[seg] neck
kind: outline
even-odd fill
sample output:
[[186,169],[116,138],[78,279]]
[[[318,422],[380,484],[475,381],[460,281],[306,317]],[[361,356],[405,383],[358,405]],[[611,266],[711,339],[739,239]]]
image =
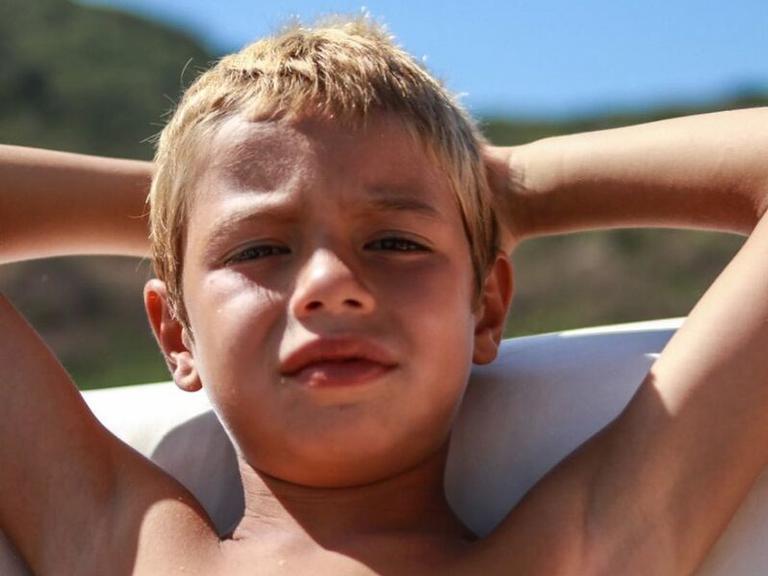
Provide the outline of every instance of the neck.
[[310,540],[325,548],[339,548],[358,536],[418,535],[460,539],[468,541],[474,538],[451,510],[445,497],[443,484],[447,445],[415,467],[367,485],[336,488],[319,488],[290,483],[254,470],[240,455],[239,464],[245,498],[245,514],[233,535],[233,540],[260,538],[287,537],[292,540]]

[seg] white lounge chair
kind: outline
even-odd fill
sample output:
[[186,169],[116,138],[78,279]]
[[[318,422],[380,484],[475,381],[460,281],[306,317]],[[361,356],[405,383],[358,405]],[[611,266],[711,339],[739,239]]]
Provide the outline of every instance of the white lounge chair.
[[[465,523],[479,535],[486,535],[544,473],[621,411],[682,319],[672,319],[578,330],[505,340],[498,360],[491,365],[475,369],[453,433],[447,467],[446,490],[452,506]],[[242,510],[242,497],[232,447],[211,411],[204,393],[184,394],[169,382],[85,392],[86,400],[99,419],[118,436],[149,457],[186,485],[205,507],[222,535],[232,528]],[[742,507],[697,574],[701,576],[768,575],[768,475],[762,475]],[[0,574],[14,576],[27,574],[0,535]]]

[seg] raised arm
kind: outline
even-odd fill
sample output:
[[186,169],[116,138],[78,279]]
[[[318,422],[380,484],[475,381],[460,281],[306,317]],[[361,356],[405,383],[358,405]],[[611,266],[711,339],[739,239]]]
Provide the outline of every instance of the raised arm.
[[514,242],[542,235],[602,228],[633,226],[696,228],[729,231],[747,235],[767,208],[768,166],[766,155],[768,145],[768,107],[685,117],[628,127],[546,139],[522,146],[488,149],[490,172],[502,215]]
[[[750,233],[750,238],[702,299],[656,361],[628,406],[617,419],[552,471],[525,498],[488,541],[489,550],[504,550],[507,556],[488,554],[491,559],[524,566],[520,573],[579,574],[689,574],[701,562],[768,461],[768,217],[764,216],[768,187],[766,113],[765,109],[694,117],[560,139],[531,146],[537,154],[523,180],[528,186],[524,217],[517,238],[589,228],[638,225],[698,227]],[[543,161],[544,157],[552,159],[549,171]]]
[[146,162],[105,158],[37,149],[0,145],[0,263],[50,256],[77,254],[114,254],[144,256],[148,251],[146,212],[144,204],[151,178],[151,164]]
[[[113,436],[93,416],[66,372],[34,331],[0,293],[0,530],[13,544],[35,574],[166,573],[163,554],[177,543],[218,543],[208,518],[190,494],[179,484]],[[0,148],[0,262],[67,254],[120,254],[143,256],[147,250],[147,228],[143,214],[150,173],[150,164],[4,146]],[[137,563],[140,557],[156,563],[151,570]],[[168,522],[169,517],[178,519],[180,527]],[[186,555],[194,562],[194,552],[197,545]]]

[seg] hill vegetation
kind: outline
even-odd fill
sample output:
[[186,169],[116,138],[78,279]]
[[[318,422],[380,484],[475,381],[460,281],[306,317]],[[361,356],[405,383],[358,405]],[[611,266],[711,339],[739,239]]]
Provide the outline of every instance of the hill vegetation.
[[[148,140],[160,129],[165,114],[197,71],[213,58],[198,41],[181,31],[113,10],[80,6],[63,0],[5,0],[0,6],[0,130],[2,142],[98,154],[149,159],[153,150]],[[742,239],[718,234],[677,231],[622,230],[546,238],[522,244],[515,255],[516,293],[507,333],[516,335],[601,324],[685,315],[738,248]],[[0,269],[0,289],[28,316],[83,388],[167,379],[167,373],[147,329],[141,304],[141,286],[150,273],[147,263],[117,258],[67,258],[17,264]],[[552,135],[617,126],[704,111],[702,107],[675,106],[624,114],[548,122],[496,117],[485,118],[482,125],[492,142],[514,144]],[[768,104],[768,95],[753,94],[711,105],[710,110]]]

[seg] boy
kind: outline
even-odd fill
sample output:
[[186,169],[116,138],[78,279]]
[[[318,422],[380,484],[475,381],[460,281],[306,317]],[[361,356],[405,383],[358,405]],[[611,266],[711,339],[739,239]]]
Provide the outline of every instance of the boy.
[[[366,21],[289,31],[225,59],[191,88],[160,140],[151,193],[151,234],[158,276],[144,289],[147,315],[176,382],[184,391],[204,388],[237,450],[246,503],[244,518],[232,534],[221,540],[201,507],[183,487],[103,430],[35,334],[4,301],[0,310],[0,362],[4,365],[0,502],[1,527],[36,573],[233,574],[542,574],[689,573],[698,565],[766,463],[768,344],[768,225],[764,221],[768,176],[762,157],[768,143],[753,127],[767,116],[763,110],[700,117],[543,142],[514,149],[483,149],[472,124],[439,86]],[[490,362],[495,354],[512,291],[511,265],[498,248],[485,168],[496,197],[505,250],[528,237],[583,228],[634,225],[705,226],[753,234],[668,346],[623,414],[549,474],[485,540],[476,540],[454,516],[442,495],[443,466],[451,422],[460,403],[471,362]],[[0,158],[4,187],[1,202],[3,260],[71,252],[143,253],[143,221],[125,219],[141,212],[138,199],[149,172],[147,165],[5,148]]]

